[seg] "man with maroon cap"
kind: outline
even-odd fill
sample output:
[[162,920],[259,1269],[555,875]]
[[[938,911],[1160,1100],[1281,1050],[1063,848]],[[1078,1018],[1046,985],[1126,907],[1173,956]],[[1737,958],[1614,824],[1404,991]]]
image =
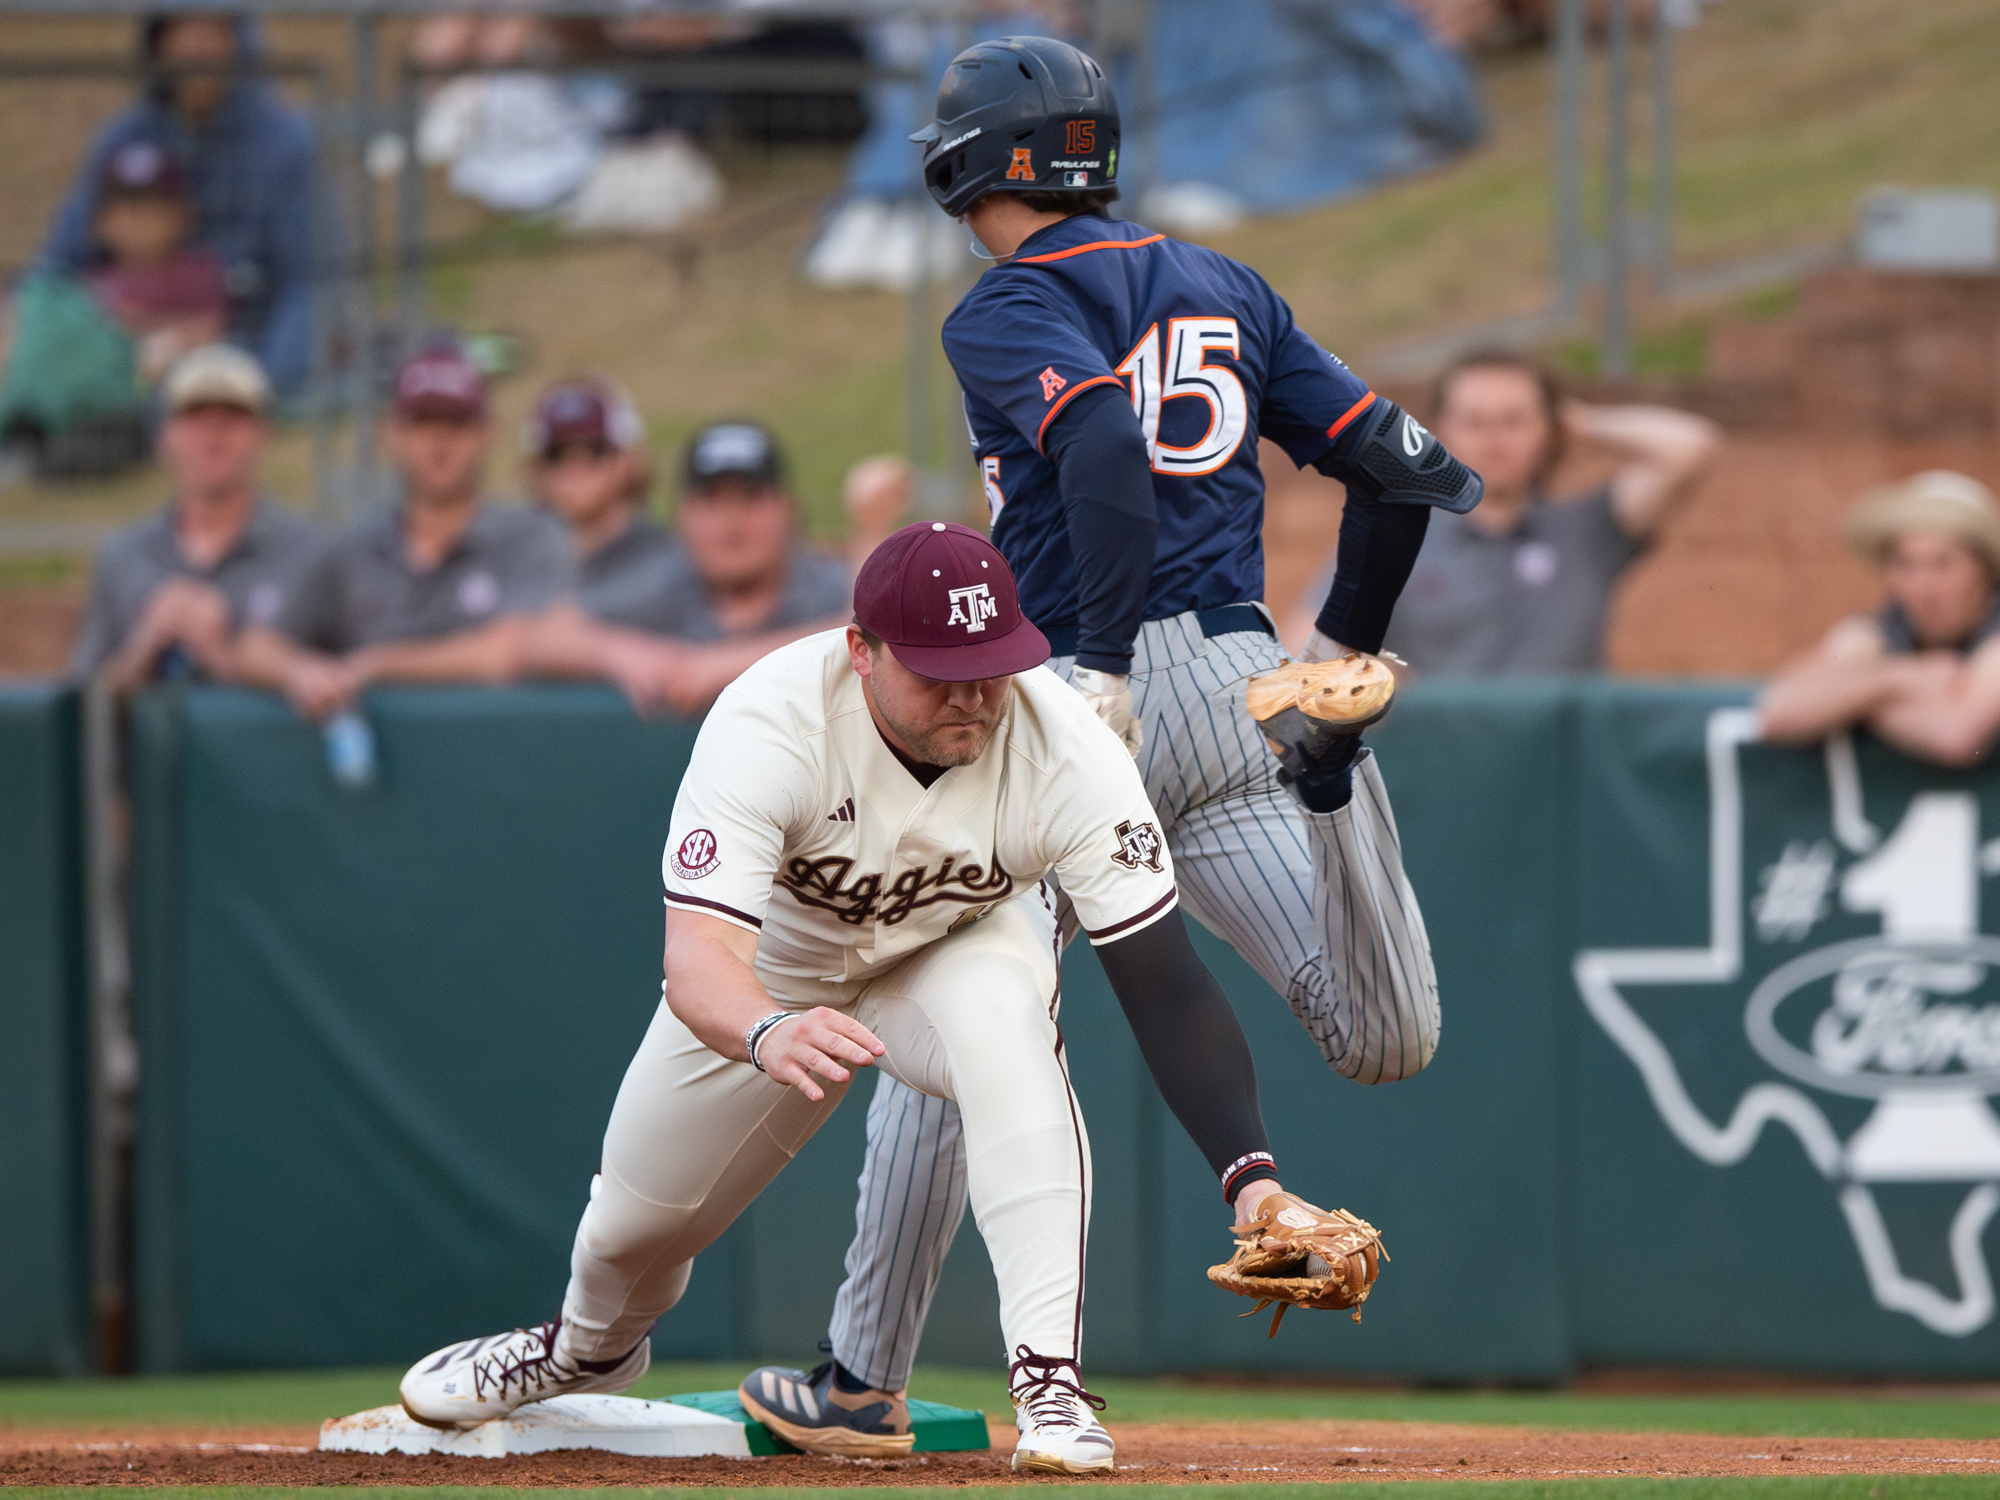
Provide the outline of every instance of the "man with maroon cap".
[[[570,1286],[557,1320],[435,1352],[408,1372],[400,1390],[409,1414],[440,1427],[471,1426],[557,1394],[626,1389],[647,1370],[652,1324],[683,1295],[693,1256],[720,1236],[839,1103],[858,1067],[876,1066],[918,1091],[955,1100],[964,1118],[972,1202],[995,1267],[1019,1431],[1014,1467],[1076,1474],[1110,1469],[1114,1448],[1083,1385],[1079,1357],[1091,1163],[1057,1028],[1057,926],[1045,876],[1058,876],[1118,995],[1163,1093],[1240,1207],[1277,1189],[1248,1048],[1224,994],[1196,957],[1177,911],[1173,867],[1131,755],[1077,693],[1045,669],[1048,641],[1021,613],[1012,576],[998,550],[970,529],[933,522],[897,531],[865,562],[855,587],[855,624],[809,637],[767,656],[725,691],[705,722],[677,798],[664,858],[667,914],[663,1001],[619,1092],[573,1253]],[[909,1452],[906,1404],[871,1392],[855,1452]],[[761,1420],[800,1372],[763,1370],[743,1390]]]
[[[608,380],[588,377],[559,383],[545,392],[525,427],[531,487],[538,500],[563,519],[579,557],[574,592],[551,609],[519,625],[518,675],[604,678],[616,683],[642,712],[664,708],[686,713],[702,712],[737,675],[768,651],[844,620],[850,612],[851,584],[844,564],[796,546],[796,505],[783,484],[773,440],[753,423],[716,424],[695,436],[675,536],[643,514],[649,475],[640,420],[628,397]],[[761,468],[746,470],[742,453],[721,455],[732,466],[711,473],[700,464],[714,434],[748,434]]]
[[489,679],[506,673],[481,630],[497,619],[543,609],[571,580],[573,559],[561,525],[540,508],[500,507],[482,501],[481,486],[492,435],[483,376],[457,349],[437,348],[408,360],[399,371],[383,437],[401,478],[401,499],[337,536],[288,598],[273,627],[246,630],[237,655],[237,680],[278,689],[307,717],[322,718],[345,707],[369,681]]

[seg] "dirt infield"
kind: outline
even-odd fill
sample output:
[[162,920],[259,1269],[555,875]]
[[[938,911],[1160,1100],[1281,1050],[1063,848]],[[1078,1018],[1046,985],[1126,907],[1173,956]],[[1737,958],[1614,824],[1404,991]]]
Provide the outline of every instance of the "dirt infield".
[[[1791,1439],[1664,1433],[1626,1434],[1368,1421],[1276,1421],[1263,1423],[1114,1424],[1119,1470],[1103,1482],[1229,1483],[1458,1478],[1527,1479],[1628,1475],[1912,1474],[2000,1471],[2000,1440]],[[1006,1465],[1013,1429],[995,1425],[991,1453],[925,1455],[888,1463],[793,1456],[746,1459],[651,1459],[595,1453],[562,1453],[500,1459],[319,1454],[312,1429],[144,1430],[120,1436],[0,1429],[0,1485],[262,1485],[753,1486],[962,1485],[1002,1481],[1063,1482],[1042,1477],[1014,1479]]]

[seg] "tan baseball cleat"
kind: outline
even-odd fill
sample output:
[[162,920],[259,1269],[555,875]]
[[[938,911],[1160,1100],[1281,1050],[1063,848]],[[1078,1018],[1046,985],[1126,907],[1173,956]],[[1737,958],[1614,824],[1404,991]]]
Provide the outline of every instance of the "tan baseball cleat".
[[1250,715],[1287,770],[1297,775],[1346,746],[1340,744],[1388,715],[1395,689],[1395,677],[1381,658],[1356,651],[1324,663],[1292,662],[1248,681],[1245,700]]
[[855,1458],[897,1458],[911,1453],[914,1441],[905,1393],[870,1390],[852,1393],[842,1390],[834,1377],[834,1363],[829,1360],[809,1372],[778,1366],[760,1367],[739,1385],[738,1396],[746,1411],[787,1443],[805,1452]]

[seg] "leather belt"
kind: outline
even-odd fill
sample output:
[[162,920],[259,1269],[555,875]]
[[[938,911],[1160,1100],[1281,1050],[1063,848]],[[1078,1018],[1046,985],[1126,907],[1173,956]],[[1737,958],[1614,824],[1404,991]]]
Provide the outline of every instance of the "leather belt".
[[[1274,638],[1276,633],[1262,610],[1250,603],[1235,603],[1193,612],[1204,637],[1211,638],[1232,633],[1255,632]],[[1074,656],[1077,647],[1078,629],[1075,625],[1043,629],[1043,633],[1049,641],[1053,657]]]

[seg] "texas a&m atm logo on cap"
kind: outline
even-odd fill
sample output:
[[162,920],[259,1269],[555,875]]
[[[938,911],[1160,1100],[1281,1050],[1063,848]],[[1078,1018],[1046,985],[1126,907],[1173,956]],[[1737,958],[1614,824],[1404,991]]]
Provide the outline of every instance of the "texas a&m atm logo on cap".
[[987,622],[998,615],[998,603],[987,584],[980,583],[971,586],[949,589],[950,610],[946,625],[962,625],[968,633],[979,633],[985,631]]
[[720,864],[717,838],[710,830],[699,828],[685,836],[671,858],[671,869],[677,877],[689,880],[700,879],[716,870]]

